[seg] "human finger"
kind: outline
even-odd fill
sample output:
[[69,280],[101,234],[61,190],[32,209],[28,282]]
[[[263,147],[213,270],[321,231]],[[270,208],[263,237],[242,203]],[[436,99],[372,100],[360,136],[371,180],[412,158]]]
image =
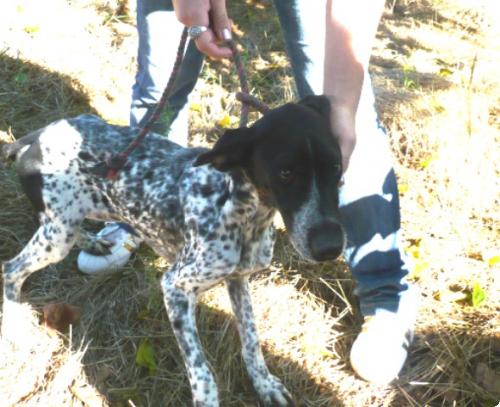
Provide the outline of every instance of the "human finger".
[[221,41],[226,41],[231,39],[231,22],[227,14],[226,4],[225,0],[211,0],[210,19],[211,17],[211,26],[217,37]]
[[212,58],[217,59],[229,58],[233,55],[229,48],[221,46],[217,43],[218,41],[216,36],[213,30],[210,29],[200,35],[195,41],[195,43],[199,51],[203,53]]

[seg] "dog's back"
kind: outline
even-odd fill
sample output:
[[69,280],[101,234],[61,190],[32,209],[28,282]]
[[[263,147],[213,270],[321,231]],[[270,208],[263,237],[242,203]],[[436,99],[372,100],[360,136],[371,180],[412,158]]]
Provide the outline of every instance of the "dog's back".
[[172,258],[184,240],[187,219],[186,210],[193,206],[198,218],[207,220],[200,227],[210,230],[222,212],[227,201],[231,199],[233,211],[246,204],[247,196],[238,196],[234,188],[236,182],[245,189],[243,178],[217,171],[212,166],[192,167],[198,155],[208,150],[203,148],[184,148],[157,134],[150,133],[132,154],[115,180],[107,180],[96,173],[96,168],[116,153],[125,149],[136,136],[138,129],[111,125],[94,116],[83,115],[77,117],[58,121],[5,147],[4,152],[6,158],[17,158],[17,172],[25,193],[38,213],[42,224],[62,223],[61,227],[46,228],[65,231],[69,236],[63,239],[73,242],[80,222],[85,218],[104,220],[120,220],[132,224],[138,234],[162,256]]

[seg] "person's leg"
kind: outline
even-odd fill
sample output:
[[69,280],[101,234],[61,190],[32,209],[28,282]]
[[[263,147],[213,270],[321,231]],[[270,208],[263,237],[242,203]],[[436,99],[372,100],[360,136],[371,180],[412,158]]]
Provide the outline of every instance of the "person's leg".
[[280,21],[297,88],[298,93],[301,98],[311,94],[323,94],[324,50],[325,22],[325,14],[326,0],[317,0],[313,6],[306,0],[273,0]]
[[365,316],[373,315],[377,309],[385,309],[393,312],[397,311],[399,302],[399,293],[409,288],[404,277],[409,273],[405,256],[400,244],[400,220],[399,197],[388,138],[386,133],[378,120],[374,107],[374,99],[369,75],[367,73],[358,109],[356,126],[357,142],[349,167],[345,175],[340,195],[341,210],[348,236],[348,243],[345,254],[353,275],[358,282],[356,293],[360,299],[361,312]]
[[[132,95],[130,118],[130,126],[142,126],[153,112],[155,106],[161,97],[170,76],[175,61],[183,27],[176,19],[171,0],[138,0],[137,5],[138,55],[138,69]],[[198,51],[193,43],[189,40],[187,48],[170,97],[163,118],[153,126],[153,131],[168,135],[169,139],[185,147],[188,143],[188,97],[195,85],[203,63],[203,55]],[[77,261],[79,270],[88,274],[97,274],[122,267],[128,260],[132,252],[140,245],[140,240],[131,227],[122,222],[113,222],[108,224],[97,234],[96,239],[108,245],[108,251],[100,254],[85,250],[80,251]]]
[[[183,27],[178,21],[175,15],[171,0],[137,0],[137,27],[139,40],[138,49],[138,69],[133,89],[130,120],[132,126],[142,125],[148,119],[164,90],[173,68]],[[170,139],[182,145],[187,146],[188,124],[188,96],[194,88],[202,66],[203,56],[197,49],[193,42],[189,41],[186,50],[185,55],[176,79],[172,94],[168,99],[167,114],[174,121],[168,133]],[[153,128],[157,132],[166,133],[168,122],[162,121]]]
[[[412,328],[416,312],[416,296],[405,280],[408,270],[400,242],[400,217],[398,192],[387,135],[377,119],[371,83],[367,72],[362,92],[356,123],[357,143],[345,176],[344,186],[340,190],[340,209],[348,240],[345,256],[357,284],[356,291],[363,316],[368,317],[378,314],[399,315],[408,322],[402,325]],[[274,0],[278,12],[297,85],[299,96],[323,93],[324,29],[324,1],[312,8],[307,0]],[[386,377],[365,372],[356,366],[362,336],[360,335],[351,355],[353,365],[360,375],[372,381],[387,381],[397,375],[401,366],[392,368],[393,373]],[[396,364],[404,362],[406,354]],[[372,347],[371,354],[378,351]]]

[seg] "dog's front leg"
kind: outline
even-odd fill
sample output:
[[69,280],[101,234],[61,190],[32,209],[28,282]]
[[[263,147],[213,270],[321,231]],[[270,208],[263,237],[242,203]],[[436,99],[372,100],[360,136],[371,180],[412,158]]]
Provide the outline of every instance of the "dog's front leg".
[[294,405],[291,395],[279,379],[270,373],[265,363],[262,353],[254,320],[252,305],[248,285],[248,279],[244,277],[242,278],[233,278],[226,280],[227,287],[229,292],[233,310],[235,314],[242,347],[242,355],[246,365],[247,370],[253,385],[261,400],[265,406],[290,406]]
[[195,320],[196,294],[190,290],[178,287],[184,287],[179,280],[179,273],[174,265],[173,269],[165,274],[162,281],[162,285],[167,313],[179,346],[187,369],[193,397],[193,402],[196,407],[219,407],[217,388],[213,374],[211,372],[200,342]]

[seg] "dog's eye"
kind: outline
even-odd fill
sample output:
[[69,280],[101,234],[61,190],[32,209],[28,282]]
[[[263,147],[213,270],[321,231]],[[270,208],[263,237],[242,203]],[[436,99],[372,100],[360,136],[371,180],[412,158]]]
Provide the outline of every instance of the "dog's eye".
[[293,178],[293,174],[291,170],[287,169],[282,169],[279,174],[280,179],[284,181],[289,181]]

